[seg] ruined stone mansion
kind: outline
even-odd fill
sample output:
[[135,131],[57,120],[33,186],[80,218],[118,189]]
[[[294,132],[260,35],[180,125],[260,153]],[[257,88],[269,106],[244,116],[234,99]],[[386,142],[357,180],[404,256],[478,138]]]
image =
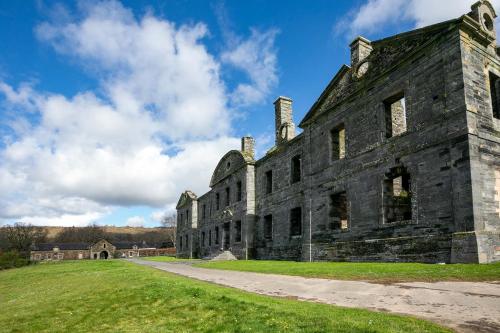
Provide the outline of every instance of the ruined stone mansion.
[[315,261],[369,261],[474,262],[486,263],[500,260],[500,48],[496,46],[495,13],[489,2],[481,0],[472,6],[471,12],[455,19],[372,42],[362,37],[356,38],[351,44],[350,66],[343,65],[299,124],[303,131],[297,136],[292,114],[292,99],[280,96],[275,102],[275,145],[261,159],[255,160],[252,137],[242,137],[241,151],[229,151],[219,162],[210,181],[210,191],[200,196],[188,190],[182,194],[178,203],[177,254],[181,257],[212,257],[227,249],[239,259],[269,259]]

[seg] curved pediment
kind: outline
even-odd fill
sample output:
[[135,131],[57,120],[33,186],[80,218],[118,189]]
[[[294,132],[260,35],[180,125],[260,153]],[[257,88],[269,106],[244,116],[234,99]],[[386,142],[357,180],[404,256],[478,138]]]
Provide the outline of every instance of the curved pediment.
[[214,171],[210,183],[210,187],[212,187],[219,182],[242,167],[246,165],[254,162],[253,158],[237,150],[232,150],[222,157]]

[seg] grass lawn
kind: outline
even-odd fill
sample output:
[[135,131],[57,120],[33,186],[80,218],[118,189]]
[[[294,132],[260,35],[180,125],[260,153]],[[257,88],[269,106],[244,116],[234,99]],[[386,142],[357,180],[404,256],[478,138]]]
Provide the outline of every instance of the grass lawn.
[[230,270],[245,271],[324,278],[347,280],[361,280],[382,282],[426,281],[430,282],[439,281],[500,281],[500,263],[488,264],[450,264],[446,265],[407,263],[358,263],[336,262],[301,262],[252,260],[246,261],[240,260],[238,261],[223,261],[198,263],[194,265],[199,267]]
[[261,296],[177,276],[121,260],[99,261],[89,260],[42,264],[0,272],[0,332],[299,332],[451,332],[432,323],[413,318],[298,301]]

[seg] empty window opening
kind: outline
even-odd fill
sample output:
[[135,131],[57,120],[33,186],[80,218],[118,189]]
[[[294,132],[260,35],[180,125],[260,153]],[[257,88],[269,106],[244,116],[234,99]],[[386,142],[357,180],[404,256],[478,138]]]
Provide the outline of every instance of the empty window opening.
[[180,216],[180,223],[182,224],[183,223],[183,219],[184,219],[183,213],[181,213]]
[[219,227],[215,227],[215,244],[218,245],[219,243]]
[[212,230],[209,230],[209,241],[208,239],[209,244],[207,245],[211,246],[212,244]]
[[186,210],[186,223],[189,223],[189,210]]
[[348,205],[347,196],[346,192],[340,192],[342,193],[337,193],[330,196],[330,220],[331,218],[330,227],[332,229],[339,229],[344,230],[348,229]]
[[266,188],[265,186],[266,192],[266,194],[268,194],[272,192],[273,188],[273,179],[272,170],[270,170],[265,173],[265,180]]
[[242,236],[241,221],[236,221],[235,224],[234,228],[235,236],[235,242],[241,242]]
[[346,155],[346,134],[344,125],[342,124],[331,131],[331,156],[332,160],[344,159]]
[[183,238],[181,235],[180,240],[180,242],[179,247],[180,245],[180,250],[184,249],[183,248]]
[[384,183],[384,202],[385,218],[386,222],[391,223],[400,221],[411,220],[412,218],[411,195],[412,197],[411,188],[411,182],[410,175],[404,167],[397,167],[392,169],[386,176]]
[[185,235],[185,247],[188,248],[189,248],[189,240],[188,235]]
[[230,204],[230,189],[228,186],[225,190],[226,198],[225,206],[229,206]]
[[267,239],[272,239],[273,229],[273,222],[272,215],[268,215],[264,216],[264,238]]
[[218,193],[216,193],[216,210],[219,210],[220,208],[220,194]]
[[386,137],[388,138],[400,135],[407,131],[406,114],[406,107],[404,93],[400,93],[388,99],[384,103],[385,111],[386,133]]
[[298,155],[294,157],[293,156],[291,163],[291,183],[295,183],[300,181],[301,179],[301,157],[302,156]]
[[238,202],[242,200],[242,182],[240,181],[238,181],[236,185],[237,185],[237,194],[236,199]]
[[302,234],[302,216],[301,207],[293,208],[290,212],[290,235],[293,236],[298,236]]
[[201,243],[202,247],[206,246],[205,245],[205,239],[206,237],[205,232],[202,232],[202,233],[201,237],[202,235]]
[[490,86],[490,90],[491,100],[493,115],[495,118],[500,119],[500,78],[494,74],[490,72],[489,74]]

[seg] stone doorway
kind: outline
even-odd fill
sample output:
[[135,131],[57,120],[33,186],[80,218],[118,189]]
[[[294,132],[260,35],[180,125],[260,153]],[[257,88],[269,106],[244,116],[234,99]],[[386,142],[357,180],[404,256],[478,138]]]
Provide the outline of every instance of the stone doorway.
[[228,250],[230,246],[230,222],[226,222],[223,226],[223,250]]
[[99,259],[108,259],[108,252],[106,251],[101,251],[99,257]]

